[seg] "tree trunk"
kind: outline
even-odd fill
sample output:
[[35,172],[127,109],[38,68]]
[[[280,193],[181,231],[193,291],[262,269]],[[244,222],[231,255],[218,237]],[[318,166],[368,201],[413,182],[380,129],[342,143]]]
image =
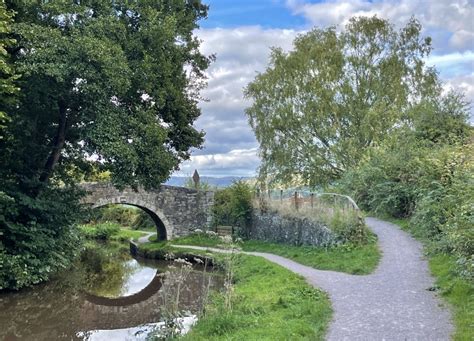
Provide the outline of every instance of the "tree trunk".
[[56,136],[55,136],[51,152],[45,164],[43,171],[40,176],[39,180],[44,183],[48,182],[52,174],[53,170],[57,163],[60,157],[63,148],[65,143],[66,130],[67,122],[67,113],[66,106],[61,101],[59,104],[59,124]]

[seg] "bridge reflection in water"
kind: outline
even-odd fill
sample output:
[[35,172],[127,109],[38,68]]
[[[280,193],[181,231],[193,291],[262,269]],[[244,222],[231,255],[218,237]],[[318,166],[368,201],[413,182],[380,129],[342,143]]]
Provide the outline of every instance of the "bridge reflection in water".
[[[140,271],[124,281],[126,295],[117,297],[104,297],[84,292],[79,288],[69,288],[70,283],[53,282],[23,292],[0,295],[0,340],[54,340],[58,339],[77,340],[103,340],[107,339],[124,340],[131,336],[144,338],[151,327],[161,320],[161,308],[163,304],[162,288],[176,290],[174,281],[166,276],[167,271],[180,271],[176,266],[170,266],[170,262],[143,260],[132,260],[140,264]],[[204,286],[210,279],[211,289],[222,286],[221,276],[208,272],[203,272],[203,267],[193,266],[193,270],[189,273],[180,293],[179,309],[183,311],[197,312],[202,301]],[[74,281],[74,274],[70,273],[69,280]],[[137,281],[133,281],[133,276],[142,278]],[[140,289],[137,282],[143,284]],[[143,280],[148,276],[148,282]]]

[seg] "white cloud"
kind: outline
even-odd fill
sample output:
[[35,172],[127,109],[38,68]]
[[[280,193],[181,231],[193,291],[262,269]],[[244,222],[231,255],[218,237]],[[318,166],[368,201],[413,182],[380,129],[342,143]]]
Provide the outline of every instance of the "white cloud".
[[441,55],[432,55],[428,58],[427,62],[432,65],[439,65],[456,63],[460,63],[473,62],[474,60],[474,51],[466,51],[464,52],[457,52]]
[[287,6],[297,15],[302,15],[313,25],[322,26],[344,24],[353,16],[369,16],[376,15],[389,20],[399,26],[404,25],[412,15],[416,16],[429,34],[439,38],[443,37],[442,30],[449,33],[447,44],[439,39],[435,39],[435,47],[444,49],[448,46],[457,49],[472,49],[474,44],[474,9],[473,2],[469,0],[378,0],[373,1],[365,0],[328,0],[317,3],[299,0],[287,0]]
[[189,161],[183,163],[180,171],[178,175],[186,176],[192,173],[196,168],[200,174],[208,176],[254,176],[256,170],[260,163],[260,159],[257,155],[257,147],[248,149],[232,150],[226,153],[202,155],[193,155]]
[[[208,87],[202,92],[202,96],[210,101],[200,103],[202,114],[195,124],[197,128],[206,131],[204,149],[195,151],[191,161],[183,164],[181,174],[198,169],[202,175],[230,174],[239,175],[254,175],[259,162],[255,152],[258,145],[244,113],[245,108],[250,104],[243,96],[243,88],[254,79],[256,73],[264,71],[268,62],[271,47],[277,46],[287,50],[291,49],[292,43],[299,31],[282,29],[266,29],[256,26],[228,29],[217,28],[213,29],[203,29],[195,32],[202,41],[201,50],[205,55],[216,54],[217,59],[207,71],[208,81]],[[248,153],[254,153],[250,158]]]

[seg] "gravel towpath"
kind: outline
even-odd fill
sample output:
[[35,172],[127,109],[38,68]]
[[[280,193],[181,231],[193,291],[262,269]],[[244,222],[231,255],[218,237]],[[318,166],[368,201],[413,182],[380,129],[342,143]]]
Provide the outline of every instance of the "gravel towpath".
[[146,232],[146,235],[142,236],[143,237],[138,238],[137,242],[140,244],[148,243],[149,242],[149,238],[153,235],[156,235],[156,232]]
[[[379,340],[419,340],[424,341],[449,340],[453,330],[450,312],[434,292],[429,290],[435,283],[430,274],[427,262],[423,257],[421,244],[395,225],[375,218],[367,218],[366,222],[369,227],[378,237],[379,246],[383,255],[380,263],[374,273],[365,276],[353,275],[330,271],[317,270],[277,255],[257,252],[244,252],[248,254],[263,257],[303,276],[310,284],[327,292],[331,300],[334,312],[327,336],[327,340],[362,340],[366,341]],[[203,247],[181,246],[180,247],[201,249],[220,252],[224,250]]]

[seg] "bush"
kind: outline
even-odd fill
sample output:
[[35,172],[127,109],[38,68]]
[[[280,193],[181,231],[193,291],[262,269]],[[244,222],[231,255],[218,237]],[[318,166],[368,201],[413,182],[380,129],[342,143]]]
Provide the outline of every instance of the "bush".
[[359,212],[352,211],[348,212],[344,212],[341,210],[335,210],[334,214],[326,218],[326,222],[329,227],[336,235],[339,240],[344,243],[351,243],[357,245],[367,244],[370,240],[370,233],[361,216],[359,216]]
[[74,188],[68,186],[62,187],[45,186],[39,188],[37,184],[30,184],[31,188],[27,188],[28,184],[23,183],[23,189],[11,183],[4,182],[3,192],[0,193],[0,225],[1,229],[0,252],[0,289],[17,289],[39,283],[47,279],[56,272],[69,267],[79,251],[80,244],[78,234],[74,224],[81,212],[77,199],[81,193]]
[[414,135],[406,132],[395,136],[384,145],[373,149],[366,159],[355,169],[347,173],[339,184],[345,192],[351,193],[362,208],[384,215],[409,218],[411,229],[415,235],[431,242],[431,250],[454,254],[458,260],[459,270],[465,277],[474,277],[474,143],[467,141],[463,143],[438,145],[430,141],[416,139]]
[[81,225],[80,228],[81,231],[84,236],[89,239],[93,239],[108,240],[112,236],[120,232],[121,227],[119,224],[111,222],[104,222],[106,223],[101,223],[93,225]]
[[252,211],[252,191],[251,186],[242,181],[236,181],[230,186],[224,189],[215,192],[213,211],[213,226],[226,225],[237,227],[237,234],[241,237],[248,238]]

